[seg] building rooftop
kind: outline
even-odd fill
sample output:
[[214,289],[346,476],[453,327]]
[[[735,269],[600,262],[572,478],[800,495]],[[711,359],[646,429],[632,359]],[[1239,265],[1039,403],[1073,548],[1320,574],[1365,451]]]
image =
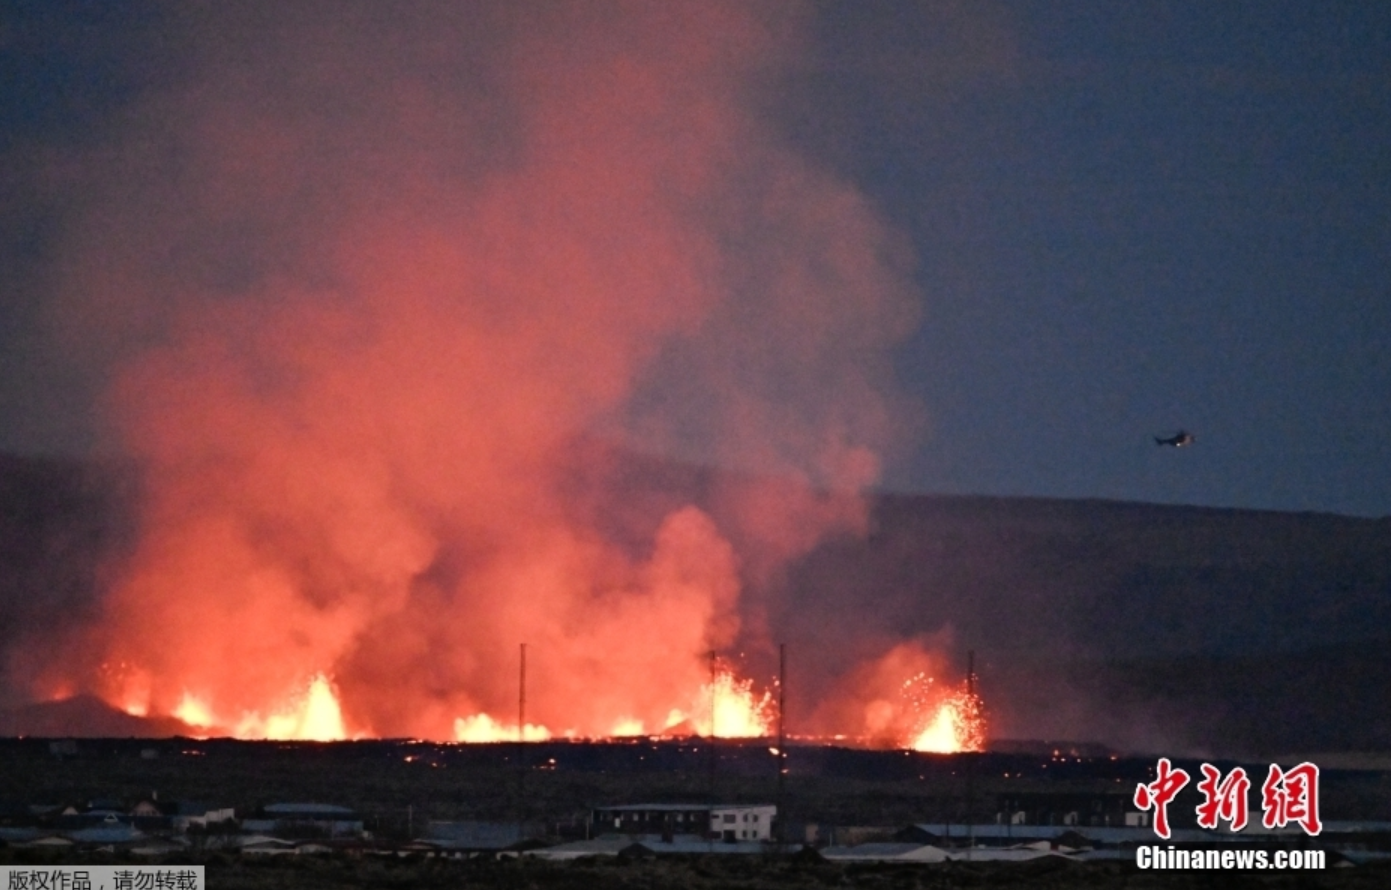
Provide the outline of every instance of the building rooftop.
[[348,808],[335,805],[316,803],[278,803],[265,806],[263,811],[268,815],[308,815],[306,814],[352,816],[355,812]]
[[693,811],[758,809],[775,808],[774,804],[769,803],[747,804],[674,803],[651,803],[647,804],[632,804],[595,806],[595,810],[619,812],[628,811],[686,812]]

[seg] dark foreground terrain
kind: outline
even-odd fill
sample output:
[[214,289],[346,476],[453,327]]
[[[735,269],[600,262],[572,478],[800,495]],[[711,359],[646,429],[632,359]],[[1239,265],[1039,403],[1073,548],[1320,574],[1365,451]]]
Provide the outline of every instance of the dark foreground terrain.
[[[1137,781],[1150,781],[1153,760],[1119,756],[1095,747],[1015,743],[1011,752],[952,756],[793,745],[781,792],[766,743],[722,741],[712,774],[708,747],[702,740],[510,745],[453,745],[400,741],[371,741],[323,744],[177,739],[70,740],[0,739],[0,803],[68,805],[80,810],[92,801],[198,800],[210,807],[235,807],[239,820],[277,802],[311,801],[346,806],[360,816],[371,841],[345,843],[329,855],[256,858],[197,844],[163,858],[166,863],[203,863],[213,888],[466,887],[546,888],[1057,887],[1391,887],[1391,861],[1306,873],[1158,873],[1138,870],[1123,847],[1117,860],[1081,863],[1052,858],[1021,863],[851,864],[825,862],[810,850],[782,855],[696,855],[651,859],[598,856],[565,863],[499,858],[495,852],[464,861],[427,856],[411,847],[432,819],[528,823],[538,845],[585,837],[591,807],[616,803],[709,800],[780,803],[790,839],[882,840],[911,824],[933,822],[994,823],[1002,809],[1026,808],[1031,822],[1058,824],[1064,810],[1093,802],[1101,809],[1081,812],[1081,826],[1122,819]],[[1320,792],[1324,821],[1391,820],[1391,769],[1324,770]],[[18,845],[0,848],[0,863],[141,861],[130,850],[58,853]],[[1191,826],[1196,795],[1188,788],[1170,812],[1176,826]],[[1179,762],[1196,776],[1198,763]]]
[[[1127,863],[1076,863],[1054,860],[1017,864],[950,863],[941,865],[837,865],[803,857],[756,858],[711,856],[641,861],[602,857],[558,864],[531,860],[478,860],[459,862],[418,859],[284,859],[250,862],[217,855],[200,861],[207,867],[207,886],[213,890],[343,890],[350,888],[382,888],[386,890],[446,890],[469,887],[514,890],[583,890],[607,888],[630,890],[793,890],[848,887],[911,890],[934,888],[1081,888],[1141,890],[1148,888],[1233,888],[1237,890],[1313,890],[1320,887],[1380,890],[1391,884],[1391,868],[1380,866],[1329,869],[1317,872],[1261,873],[1254,872],[1166,873],[1142,872]],[[0,863],[13,862],[0,851]]]
[[[778,802],[790,825],[899,827],[916,822],[993,822],[1015,797],[1029,799],[1030,821],[1060,821],[1064,803],[1048,806],[1049,799],[1081,795],[1098,800],[1117,825],[1137,782],[1153,780],[1154,758],[1123,757],[1094,746],[1013,742],[1014,751],[969,755],[864,750],[800,744],[791,746],[781,792],[767,742],[720,740],[714,770],[704,740],[527,743],[522,754],[525,770],[519,769],[516,744],[467,745],[391,740],[326,743],[174,739],[101,739],[68,741],[56,756],[50,740],[0,738],[0,801],[76,805],[93,799],[140,800],[153,796],[251,812],[275,802],[310,801],[350,806],[378,836],[403,838],[429,820],[525,820],[548,825],[553,832],[580,831],[593,806],[630,802],[724,800],[734,802]],[[1391,763],[1376,761],[1348,770],[1325,764],[1319,784],[1323,819],[1391,821]],[[1191,786],[1178,797],[1175,825],[1190,824],[1198,796]],[[1258,785],[1269,763],[1250,760],[1244,764]],[[1199,777],[1198,761],[1176,759],[1175,763]],[[1236,763],[1215,760],[1225,773]],[[1259,813],[1258,795],[1252,792],[1253,812]]]

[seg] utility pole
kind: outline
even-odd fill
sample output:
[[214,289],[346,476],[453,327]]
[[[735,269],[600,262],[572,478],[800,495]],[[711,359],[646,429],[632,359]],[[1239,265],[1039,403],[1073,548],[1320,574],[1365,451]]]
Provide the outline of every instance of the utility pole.
[[710,693],[710,722],[708,772],[708,791],[711,804],[717,803],[716,794],[716,775],[717,765],[716,742],[717,698],[718,694],[717,683],[717,653],[712,649],[709,653],[709,659],[710,679],[709,683]]
[[778,828],[777,839],[779,847],[786,843],[786,825],[787,819],[784,787],[786,768],[785,706],[786,674],[785,643],[779,643],[778,711],[777,774],[777,824]]
[[526,660],[527,643],[521,643],[519,649],[519,688],[517,744],[518,782],[518,841],[523,839],[526,814],[525,782],[526,776],[525,751]]
[[[968,824],[968,862],[971,858],[974,845],[974,780],[976,752],[968,751],[964,753],[966,757],[966,816]],[[967,691],[967,707],[973,716],[976,709],[976,699],[974,661],[974,650],[968,650]]]
[[520,643],[519,678],[518,741],[524,742],[525,711],[526,697],[526,655],[527,643]]

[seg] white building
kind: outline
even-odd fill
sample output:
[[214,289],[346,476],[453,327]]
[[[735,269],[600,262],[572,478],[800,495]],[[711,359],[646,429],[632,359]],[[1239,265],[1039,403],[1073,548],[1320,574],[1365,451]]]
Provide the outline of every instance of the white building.
[[592,819],[594,834],[614,833],[670,836],[679,835],[697,835],[725,841],[772,841],[776,806],[772,804],[700,804],[688,803],[658,804],[654,803],[599,807],[594,810]]

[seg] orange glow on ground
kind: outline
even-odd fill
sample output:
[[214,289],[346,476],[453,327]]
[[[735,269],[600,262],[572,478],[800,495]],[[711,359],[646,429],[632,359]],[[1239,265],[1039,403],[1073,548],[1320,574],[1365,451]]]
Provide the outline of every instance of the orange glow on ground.
[[[518,740],[517,724],[508,725],[500,723],[484,712],[465,718],[457,718],[454,722],[454,740],[463,743],[489,743]],[[545,741],[552,738],[552,733],[544,726],[527,723],[523,729],[522,737],[524,741],[533,742]]]
[[[924,670],[899,683],[898,695],[873,699],[865,711],[866,726],[863,732],[805,737],[874,747],[891,746],[935,754],[984,751],[986,726],[981,700],[964,681],[956,686],[939,683]],[[771,738],[776,726],[776,704],[771,691],[760,691],[750,679],[741,678],[727,662],[719,661],[713,683],[707,681],[682,698],[686,706],[669,708],[666,718],[647,722],[630,716],[609,722],[607,732],[586,733],[572,725],[525,724],[519,737],[528,743],[555,739],[661,737]],[[334,683],[325,673],[317,673],[299,691],[283,697],[279,706],[244,711],[235,717],[219,710],[210,697],[185,691],[168,714],[210,735],[227,735],[245,739],[330,741],[374,736],[371,727],[359,725],[349,732]],[[518,726],[482,711],[452,718],[451,741],[462,743],[499,743],[519,740]],[[119,700],[128,713],[153,710],[128,684]]]
[[290,696],[286,704],[266,717],[256,711],[243,713],[235,722],[220,717],[204,697],[185,692],[171,714],[186,724],[218,734],[224,733],[244,739],[298,740],[303,741],[335,741],[349,738],[343,719],[337,695],[330,680],[324,674],[316,674],[302,691]]
[[942,704],[925,728],[909,745],[911,749],[922,752],[943,753],[954,753],[966,750],[973,750],[966,740],[967,729],[964,722],[964,715],[955,702],[948,701]]
[[341,740],[347,737],[338,700],[327,678],[321,674],[314,677],[306,693],[289,709],[273,714],[266,720],[263,734],[265,738],[290,740],[327,741]]
[[[149,716],[151,708],[152,687],[151,678],[148,672],[123,661],[118,663],[104,663],[100,669],[112,679],[114,690],[112,699],[107,703],[132,716],[143,717]],[[69,697],[70,693],[61,697]]]
[[[347,730],[334,684],[322,673],[314,675],[309,684],[267,715],[262,709],[246,711],[234,718],[218,710],[208,697],[185,691],[169,714],[194,728],[207,730],[208,735],[224,734],[243,739],[331,741],[356,737]],[[738,677],[730,666],[720,662],[714,682],[704,684],[687,698],[688,708],[670,708],[664,721],[647,724],[636,718],[619,718],[600,739],[650,735],[671,736],[708,736],[712,734],[726,738],[757,738],[770,736],[776,716],[772,693],[755,691],[753,681]],[[504,722],[485,712],[454,718],[452,740],[463,743],[492,743],[518,740],[517,724]],[[583,735],[571,727],[559,733],[542,724],[526,723],[521,738],[531,743],[558,737],[577,738]],[[129,713],[148,714],[148,707],[135,696],[127,696],[121,707]]]
[[979,696],[972,693],[963,682],[960,688],[943,692],[935,687],[933,678],[917,675],[905,683],[905,693],[913,702],[914,710],[922,715],[917,728],[909,737],[906,747],[919,752],[944,753],[977,752],[984,749],[985,735],[985,723]]
[[[711,711],[713,702],[715,734],[725,738],[755,738],[769,736],[775,717],[771,693],[756,693],[752,680],[740,679],[728,665],[720,664],[713,684],[706,682],[692,698],[690,709],[672,708],[660,729],[650,729],[641,719],[621,717],[602,738],[619,738],[652,735],[673,737],[682,736],[709,736],[711,732]],[[454,740],[463,743],[492,743],[518,740],[517,724],[501,722],[484,713],[454,719]],[[545,726],[527,723],[523,735],[525,741],[543,741],[556,737],[557,733]],[[580,737],[580,733],[572,728],[558,734],[568,738]]]
[[38,700],[49,702],[60,702],[72,697],[76,694],[76,689],[74,685],[64,681],[47,692],[37,696]]
[[[672,708],[660,729],[651,728],[635,717],[616,720],[608,733],[590,738],[711,736],[711,708],[714,712],[713,734],[721,738],[770,738],[776,725],[776,707],[771,691],[757,691],[752,680],[740,678],[728,664],[720,662],[714,683],[707,682],[688,698],[690,709]],[[333,682],[324,674],[316,674],[299,693],[289,696],[285,705],[265,716],[259,711],[245,712],[235,721],[218,714],[205,698],[186,691],[170,714],[192,727],[244,739],[331,741],[364,736],[348,732]],[[945,686],[920,672],[902,683],[900,704],[893,706],[906,732],[897,743],[904,748],[927,753],[958,753],[984,750],[986,725],[979,696],[971,693],[964,682],[958,687]],[[505,723],[484,712],[453,719],[453,741],[461,743],[496,743],[518,741],[517,723]],[[542,724],[526,723],[521,734],[525,742],[540,742],[558,738],[582,738],[572,727],[558,732]],[[874,736],[840,735],[825,737],[840,743],[882,745]],[[138,701],[127,700],[125,710],[140,706]],[[890,708],[889,702],[877,701],[875,707]]]
[[192,726],[203,728],[211,728],[215,723],[212,714],[205,701],[186,693],[172,712],[173,716]]
[[[728,738],[755,738],[768,736],[775,717],[774,707],[770,692],[760,696],[754,691],[752,681],[738,679],[728,667],[720,667],[713,685],[708,683],[702,688],[699,704],[691,718],[698,735]],[[710,725],[713,702],[714,726]]]

